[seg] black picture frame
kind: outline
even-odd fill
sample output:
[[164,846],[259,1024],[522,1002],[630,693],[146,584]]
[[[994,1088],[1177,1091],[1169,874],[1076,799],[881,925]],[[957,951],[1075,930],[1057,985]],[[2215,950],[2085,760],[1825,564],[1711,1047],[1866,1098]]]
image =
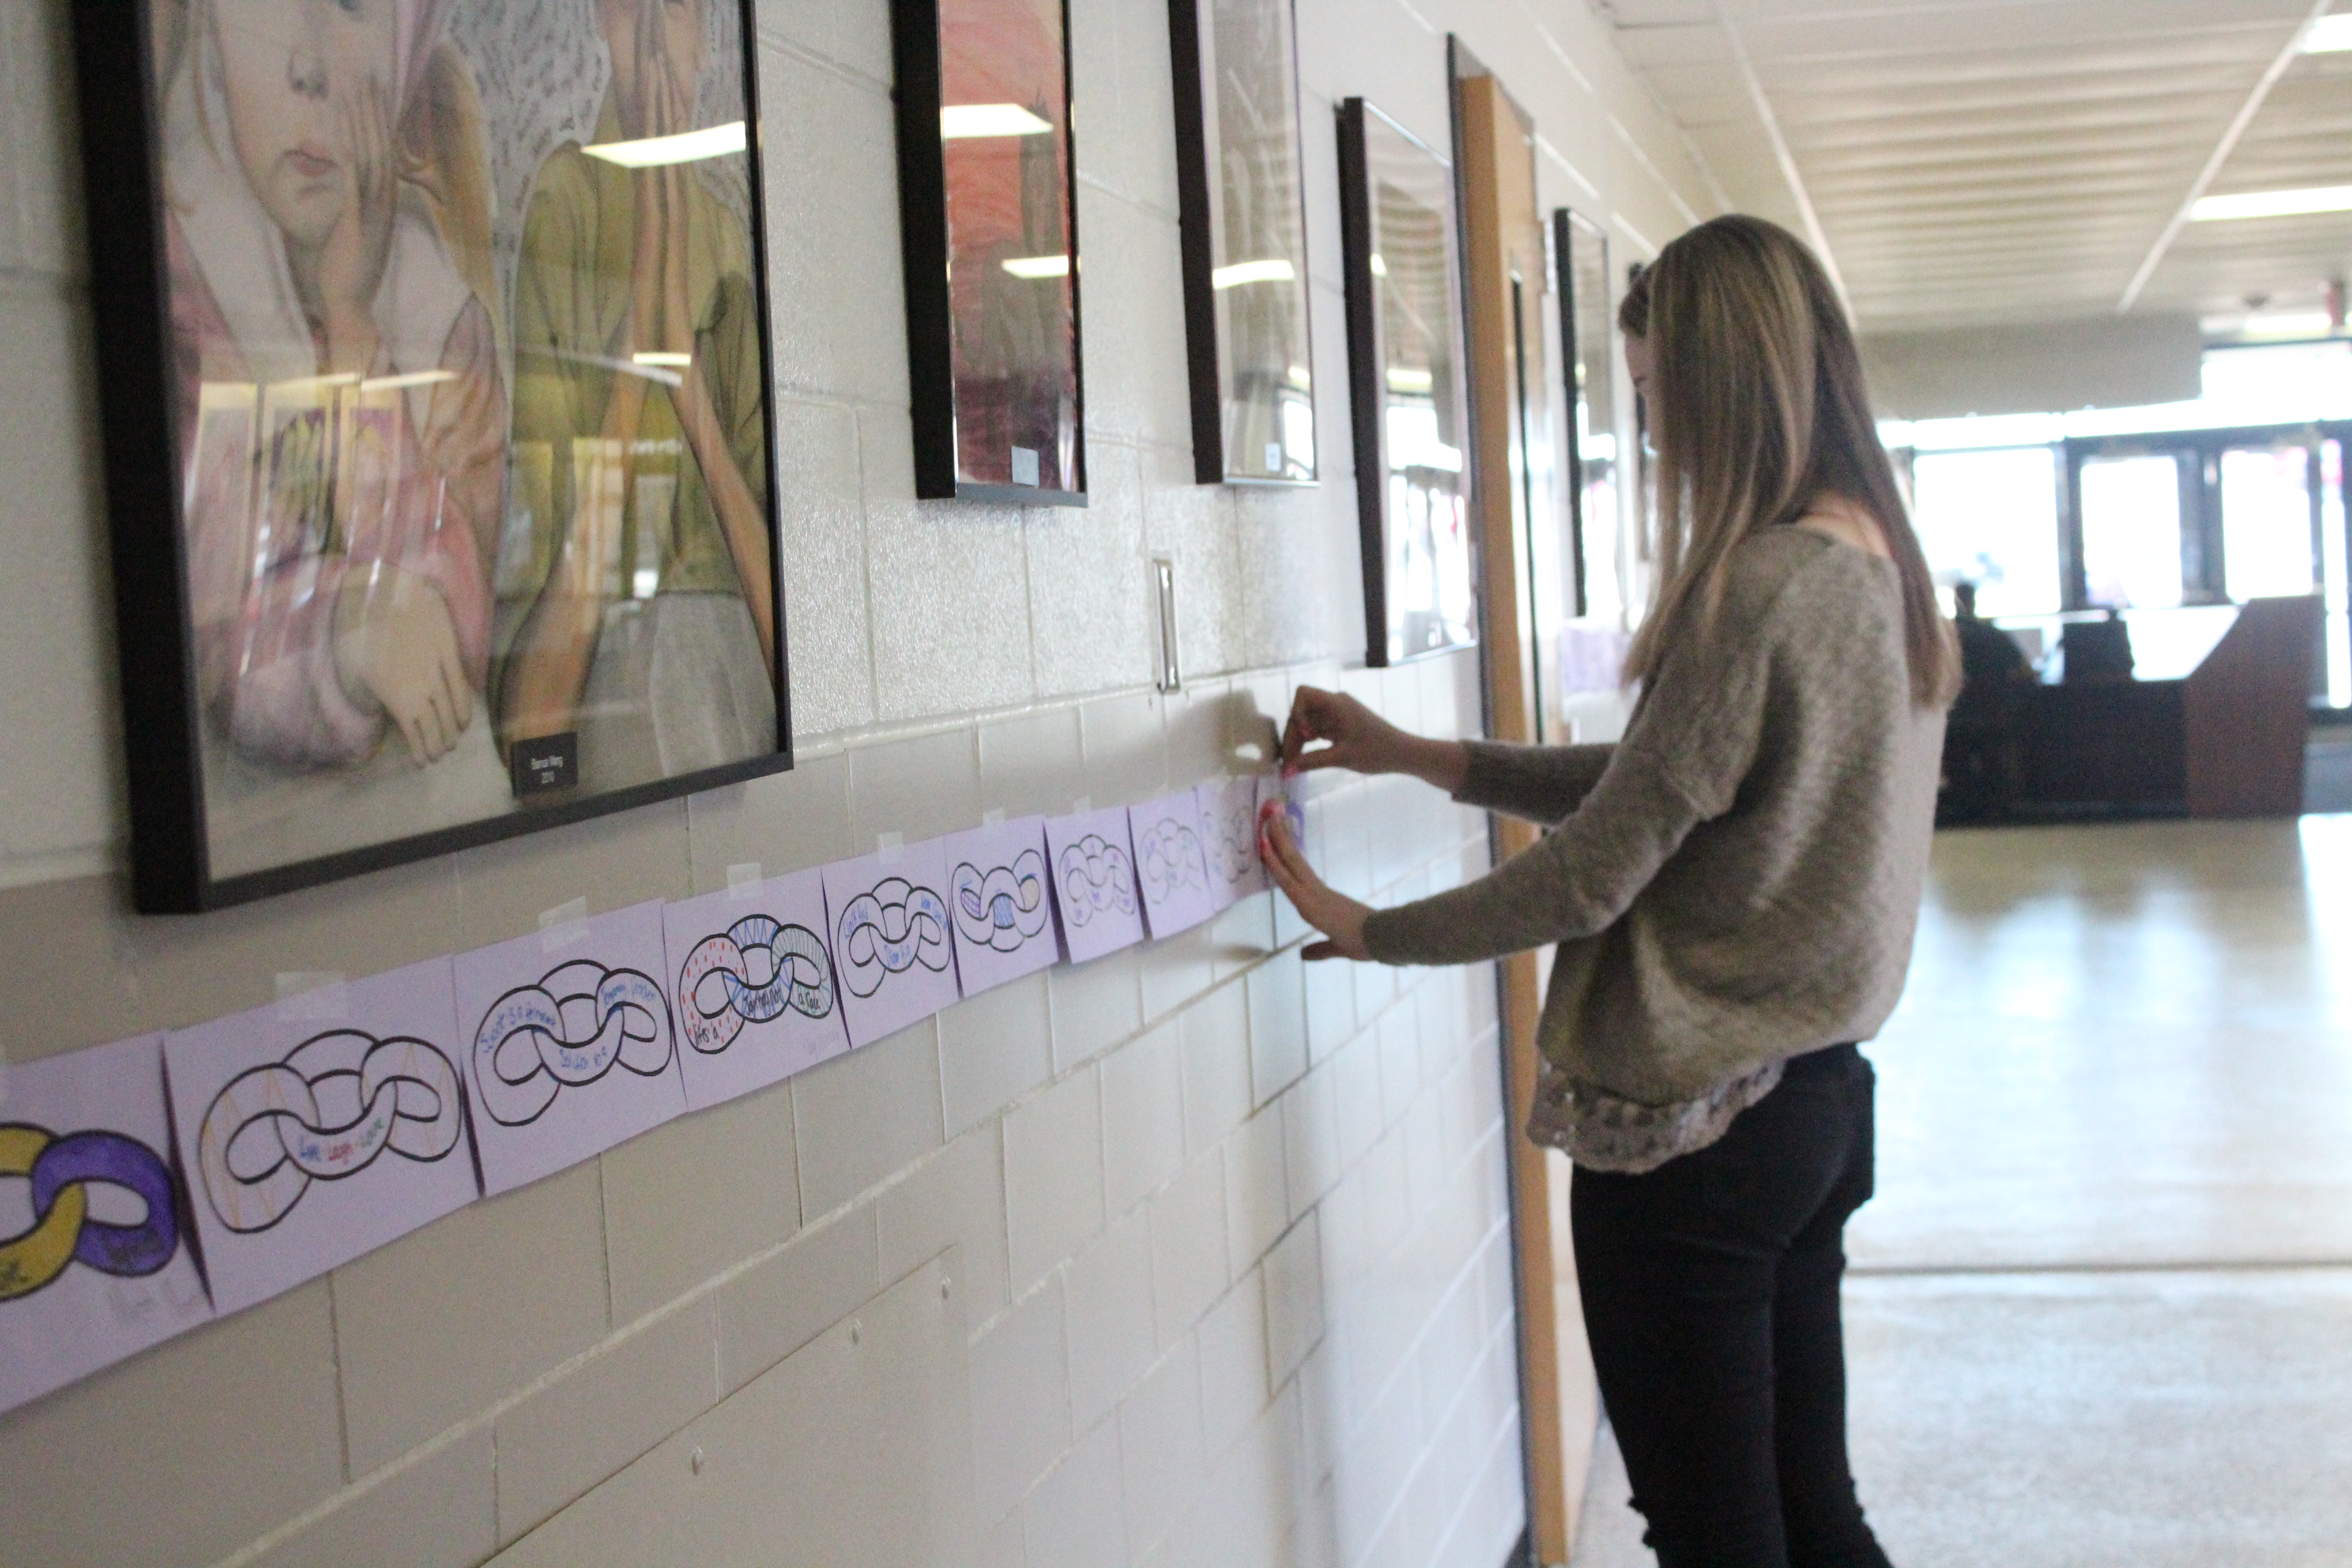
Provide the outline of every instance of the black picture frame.
[[1181,269],[1196,482],[1308,486],[1318,482],[1310,296],[1296,24],[1292,0],[1170,0]]
[[[142,915],[209,911],[786,771],[793,765],[778,506],[772,342],[754,16],[751,0],[713,0],[704,37],[723,39],[730,14],[739,47],[740,143],[710,157],[741,153],[748,297],[730,296],[757,343],[759,468],[766,537],[772,647],[751,648],[767,660],[774,695],[773,744],[736,759],[590,794],[509,795],[498,812],[231,871],[218,865],[209,830],[201,667],[182,486],[193,488],[192,447],[179,433],[190,401],[176,380],[172,235],[166,225],[166,90],[156,56],[164,46],[194,48],[171,31],[187,12],[163,0],[79,0],[72,22],[91,270],[101,417],[101,451],[114,588],[131,836],[132,906]],[[542,736],[553,772],[578,768],[577,736]],[[474,694],[473,721],[492,735],[496,652],[488,687]],[[525,771],[507,743],[492,740],[494,765],[509,779]],[[723,78],[729,56],[724,48],[696,62]],[[732,405],[742,438],[751,439],[749,410]],[[503,451],[499,496],[511,478],[510,451]]]
[[1352,441],[1361,542],[1368,666],[1379,668],[1474,647],[1479,640],[1479,599],[1471,503],[1465,338],[1455,178],[1450,161],[1362,98],[1348,98],[1337,107],[1337,123]]
[[[1607,233],[1601,225],[1566,206],[1553,213],[1553,258],[1556,270],[1567,399],[1570,541],[1574,581],[1572,616],[1624,613],[1616,497],[1622,469],[1617,445],[1614,365],[1618,344]],[[1604,579],[1611,579],[1606,596],[1595,592]],[[1606,571],[1599,569],[1604,535]]]
[[[1084,379],[1068,5],[1021,0],[891,0],[898,152],[916,493],[918,499],[1087,507]],[[1052,58],[1058,62],[1058,90],[1029,103],[963,101],[964,84],[995,83],[1037,62],[972,58],[973,37],[993,15],[1003,21],[1053,17]],[[1023,237],[991,238],[983,190],[959,189],[958,170],[976,185],[989,172],[960,142],[1015,147]],[[1066,386],[1058,390],[1042,383],[1061,371],[1056,363],[993,367],[976,363],[1016,352],[1009,344],[1026,336],[1045,344],[1049,355],[1066,353]],[[1005,132],[949,124],[950,111],[1020,110],[1034,124]],[[1055,247],[1035,198],[1040,151],[1055,160],[1049,178],[1062,237]],[[980,251],[978,285],[955,272],[959,246]],[[994,473],[995,445],[981,446],[980,431],[1005,432],[1005,473]],[[966,28],[966,54],[955,56],[943,36],[950,24]],[[956,212],[966,202],[984,210]],[[1011,244],[1018,257],[997,255]]]

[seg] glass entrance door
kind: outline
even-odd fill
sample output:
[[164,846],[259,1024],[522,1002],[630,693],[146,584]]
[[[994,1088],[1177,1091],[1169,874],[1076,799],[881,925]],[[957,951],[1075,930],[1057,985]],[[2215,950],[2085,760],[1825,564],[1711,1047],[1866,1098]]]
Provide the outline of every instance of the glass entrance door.
[[2179,606],[2185,600],[2188,584],[2183,552],[2182,468],[2178,453],[2163,452],[2091,457],[2083,462],[2079,475],[2080,536],[2085,600],[2091,606],[2141,609]]
[[2345,437],[2340,432],[2324,440],[2318,448],[2320,478],[2320,553],[2326,608],[2325,665],[2327,703],[2339,710],[2352,706],[2352,525],[2347,525]]
[[2223,586],[2231,600],[2308,595],[2318,586],[2321,530],[2311,445],[2306,441],[2225,447],[2217,454],[2216,465],[2221,510]]

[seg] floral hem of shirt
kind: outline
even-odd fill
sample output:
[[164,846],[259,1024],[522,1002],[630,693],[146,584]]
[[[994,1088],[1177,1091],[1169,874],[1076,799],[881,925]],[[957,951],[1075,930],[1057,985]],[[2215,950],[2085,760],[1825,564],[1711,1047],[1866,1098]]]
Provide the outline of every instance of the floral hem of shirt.
[[1769,1094],[1781,1079],[1785,1064],[1778,1061],[1719,1085],[1691,1100],[1655,1107],[1580,1084],[1548,1060],[1540,1061],[1528,1133],[1537,1142],[1563,1150],[1578,1166],[1604,1173],[1638,1173],[1648,1172],[1676,1157],[1704,1149],[1722,1137],[1738,1115]]

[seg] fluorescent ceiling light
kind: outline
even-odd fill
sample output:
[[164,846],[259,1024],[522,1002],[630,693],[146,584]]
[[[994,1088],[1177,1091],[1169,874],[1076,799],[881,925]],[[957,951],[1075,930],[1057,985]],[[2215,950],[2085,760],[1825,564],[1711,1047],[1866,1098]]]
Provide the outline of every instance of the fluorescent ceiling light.
[[1252,282],[1290,282],[1296,279],[1295,268],[1287,259],[1272,258],[1243,262],[1213,269],[1213,288],[1220,290]]
[[2210,318],[2200,324],[2210,335],[2230,335],[2265,338],[2304,338],[2326,337],[2331,331],[2331,320],[2326,312],[2317,310],[2252,315],[2239,318]]
[[747,151],[747,129],[744,121],[739,121],[717,126],[664,136],[585,146],[583,152],[625,168],[643,168],[686,163]]
[[1427,393],[1433,389],[1433,375],[1431,371],[1404,368],[1388,370],[1386,380],[1391,389],[1395,391]]
[[1002,263],[1003,269],[1014,277],[1025,279],[1038,279],[1066,277],[1069,271],[1069,258],[1066,254],[1009,258]]
[[1374,277],[1385,278],[1389,275],[1389,269],[1383,257],[1380,252],[1374,252],[1370,257],[1370,270]]
[[366,379],[359,382],[359,390],[363,393],[396,390],[436,384],[456,379],[457,372],[446,369],[434,369]]
[[942,140],[1037,135],[1052,132],[1051,124],[1023,107],[1010,103],[944,106],[940,112]]
[[638,352],[632,354],[632,363],[641,366],[687,367],[692,363],[691,353],[669,352]]
[[2301,52],[2310,54],[2352,50],[2352,11],[2321,16],[2314,22],[2305,37]]
[[2255,218],[2326,213],[2352,210],[2352,184],[2206,196],[2197,201],[2189,216],[2194,222]]
[[269,384],[270,393],[281,395],[358,384],[362,379],[358,372],[343,372],[288,380]]

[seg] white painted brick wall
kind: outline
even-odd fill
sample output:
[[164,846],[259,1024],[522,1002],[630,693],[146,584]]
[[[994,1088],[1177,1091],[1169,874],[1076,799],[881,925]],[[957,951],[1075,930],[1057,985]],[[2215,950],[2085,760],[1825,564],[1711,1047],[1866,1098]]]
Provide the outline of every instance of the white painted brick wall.
[[[675,1123],[530,1189],[471,1207],[313,1283],[0,1419],[0,1504],[10,1564],[477,1564],[554,1519],[514,1560],[663,1562],[666,1549],[768,1562],[787,1529],[797,1562],[870,1561],[877,1550],[994,1568],[1497,1564],[1522,1521],[1500,1104],[1491,975],[1299,963],[1297,917],[1262,895],[1182,938],[1007,987],[762,1094]],[[1499,69],[1546,134],[1546,202],[1583,201],[1570,163],[1643,234],[1674,233],[1705,184],[1578,0],[1299,0],[1323,484],[1310,492],[1234,491],[1191,484],[1163,0],[1075,0],[1074,17],[1093,506],[1082,512],[943,506],[911,500],[885,0],[762,0],[760,11],[790,647],[802,762],[793,773],[195,921],[137,921],[113,887],[125,831],[65,0],[0,0],[0,935],[19,956],[73,952],[77,984],[22,961],[0,974],[0,1052],[16,1060],[258,1005],[281,970],[369,972],[532,929],[539,910],[584,894],[595,909],[713,889],[743,859],[780,871],[1011,813],[1136,800],[1218,772],[1311,680],[1353,690],[1402,723],[1455,734],[1477,726],[1475,672],[1460,658],[1386,673],[1343,669],[1360,638],[1330,107],[1360,91],[1436,144],[1446,140],[1444,28]],[[1454,885],[1486,864],[1483,821],[1410,784],[1320,778],[1309,807],[1309,844],[1340,886],[1385,902]],[[1185,692],[1150,692],[1150,554],[1178,561]],[[732,1492],[746,1452],[806,1468],[807,1483]],[[1627,150],[1635,142],[1684,183],[1667,192]],[[698,1485],[737,1511],[695,1514]]]

